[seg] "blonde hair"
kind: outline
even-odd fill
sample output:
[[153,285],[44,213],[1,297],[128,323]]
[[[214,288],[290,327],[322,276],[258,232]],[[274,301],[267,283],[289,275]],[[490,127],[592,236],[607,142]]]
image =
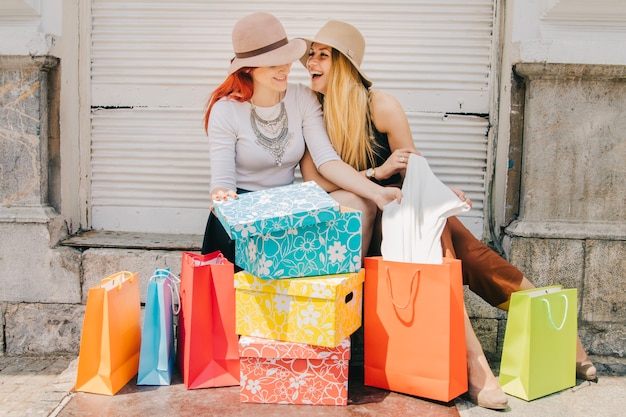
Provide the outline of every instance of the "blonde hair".
[[350,61],[341,53],[333,48],[332,53],[332,66],[326,93],[322,98],[324,111],[323,112],[326,128],[332,143],[342,160],[358,170],[363,170],[374,163],[375,151],[372,144],[373,140],[373,125],[371,119],[369,90],[363,83],[358,71]]

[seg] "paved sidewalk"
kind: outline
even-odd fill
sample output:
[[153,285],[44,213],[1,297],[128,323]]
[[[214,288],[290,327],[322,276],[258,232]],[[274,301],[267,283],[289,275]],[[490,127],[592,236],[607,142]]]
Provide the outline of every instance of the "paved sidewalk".
[[70,393],[75,383],[75,356],[27,357],[28,356],[10,357],[0,356],[0,417],[11,416],[49,416],[66,401],[70,399]]
[[468,417],[491,417],[499,415],[545,417],[586,417],[590,416],[613,417],[626,415],[626,359],[593,358],[598,366],[600,378],[596,384],[578,380],[575,387],[529,402],[509,396],[509,409],[502,412],[488,410],[478,407],[461,397],[448,404],[444,404],[363,386],[351,379],[352,403],[346,407],[306,406],[293,406],[266,404],[240,404],[238,397],[238,387],[218,388],[199,390],[186,390],[178,378],[171,386],[159,387],[139,387],[132,381],[115,396],[106,396],[72,391],[75,380],[77,362],[75,357],[67,356],[53,357],[0,357],[0,416],[46,416],[50,417],[95,416],[198,416],[245,416],[252,415],[256,417],[275,416],[287,417],[298,416],[354,416],[373,415],[377,416]]

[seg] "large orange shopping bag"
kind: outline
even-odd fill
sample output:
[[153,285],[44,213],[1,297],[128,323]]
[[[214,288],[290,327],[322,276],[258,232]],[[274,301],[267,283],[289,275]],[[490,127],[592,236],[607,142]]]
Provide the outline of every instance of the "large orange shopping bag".
[[139,281],[137,273],[121,271],[104,279],[97,285],[89,289],[81,337],[75,390],[99,394],[113,395],[128,383],[138,372],[141,338]]
[[364,381],[366,385],[435,400],[447,402],[466,392],[468,387],[464,322],[464,306],[461,269],[461,260],[443,258],[443,264],[427,264],[387,261],[379,257],[365,258],[364,309]]
[[234,275],[234,265],[218,252],[202,255],[184,251],[182,258],[182,265],[180,277],[180,295],[181,299],[178,328],[178,364],[186,389],[193,389],[239,385],[239,367],[238,336],[235,329],[236,321]]

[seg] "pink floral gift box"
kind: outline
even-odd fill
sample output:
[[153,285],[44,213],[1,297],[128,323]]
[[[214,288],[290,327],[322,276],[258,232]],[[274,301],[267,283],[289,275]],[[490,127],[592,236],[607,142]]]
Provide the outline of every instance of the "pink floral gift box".
[[348,376],[350,353],[350,337],[346,338],[337,346],[333,348],[314,346],[302,343],[287,342],[242,335],[239,341],[240,371],[240,402],[259,403],[326,405],[346,406],[348,398]]

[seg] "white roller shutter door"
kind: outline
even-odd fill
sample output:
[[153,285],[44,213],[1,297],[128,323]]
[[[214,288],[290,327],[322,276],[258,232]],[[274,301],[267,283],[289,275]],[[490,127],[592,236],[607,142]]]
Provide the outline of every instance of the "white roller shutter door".
[[[374,87],[397,95],[407,112],[417,147],[428,159],[435,173],[445,182],[467,191],[474,202],[474,210],[462,219],[478,237],[482,232],[488,146],[487,141],[494,16],[494,0],[337,1],[241,2],[204,0],[154,1],[92,0],[91,99],[91,175],[90,208],[92,228],[116,231],[202,234],[208,213],[210,172],[207,140],[201,123],[205,101],[212,90],[225,78],[227,65],[231,57],[231,29],[238,18],[255,11],[267,11],[274,14],[283,22],[289,37],[312,37],[329,18],[344,20],[358,26],[368,43],[362,68],[374,82]],[[306,72],[297,61],[292,67],[291,82],[309,83]]]

